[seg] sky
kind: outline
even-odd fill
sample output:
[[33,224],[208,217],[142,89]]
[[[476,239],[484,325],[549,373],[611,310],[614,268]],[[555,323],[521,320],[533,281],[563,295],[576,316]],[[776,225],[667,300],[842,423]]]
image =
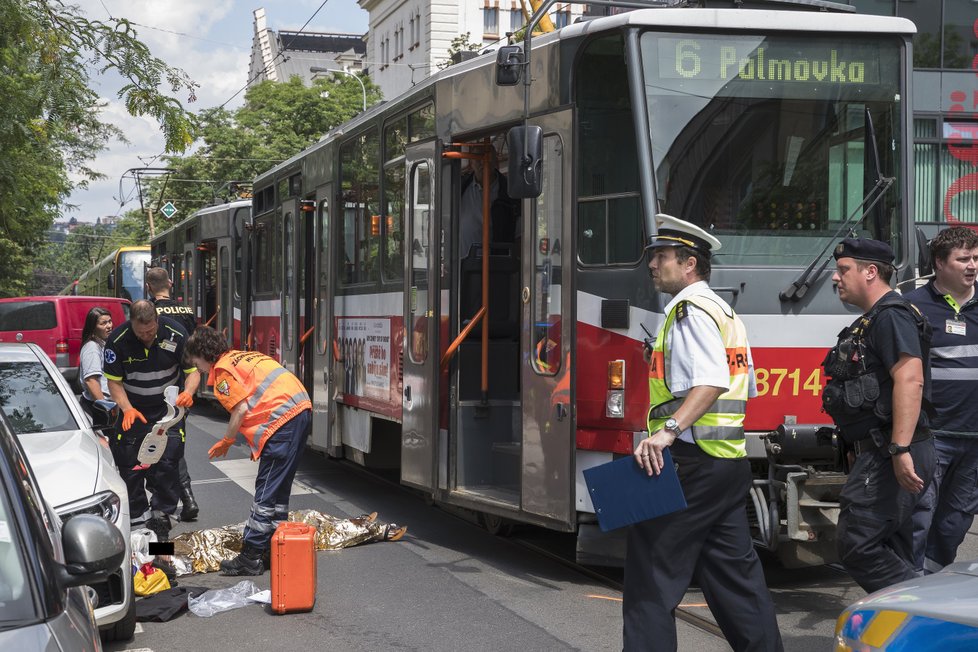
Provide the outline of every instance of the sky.
[[[245,2],[233,0],[81,0],[78,4],[87,17],[103,21],[110,17],[125,17],[133,23],[139,38],[150,48],[153,54],[172,66],[182,69],[199,85],[196,102],[187,105],[186,93],[177,97],[188,109],[195,111],[223,104],[246,85],[253,33],[253,10],[264,6],[268,28],[275,30],[298,30],[315,14],[304,31],[364,34],[367,30],[368,14],[353,0],[271,0]],[[119,185],[123,174],[131,168],[162,165],[156,157],[163,152],[163,140],[156,122],[150,118],[134,118],[127,113],[116,93],[121,84],[119,77],[110,72],[103,76],[92,74],[92,85],[104,100],[103,120],[116,125],[126,134],[129,144],[114,141],[91,163],[93,168],[106,175],[106,179],[89,183],[89,189],[75,191],[67,201],[77,207],[65,212],[65,218],[76,217],[79,221],[94,222],[98,217],[120,215],[127,210],[139,208],[139,199],[129,178]],[[244,95],[243,91],[226,105],[231,109],[241,106]]]

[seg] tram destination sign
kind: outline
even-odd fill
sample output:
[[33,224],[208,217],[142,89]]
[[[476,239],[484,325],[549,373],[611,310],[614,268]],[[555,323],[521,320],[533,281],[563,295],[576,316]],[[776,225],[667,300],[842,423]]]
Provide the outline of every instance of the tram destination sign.
[[760,82],[797,85],[840,85],[844,87],[874,86],[880,83],[880,50],[876,43],[855,44],[826,39],[808,40],[782,37],[685,35],[680,37],[659,36],[658,41],[658,72],[660,79],[744,82]]

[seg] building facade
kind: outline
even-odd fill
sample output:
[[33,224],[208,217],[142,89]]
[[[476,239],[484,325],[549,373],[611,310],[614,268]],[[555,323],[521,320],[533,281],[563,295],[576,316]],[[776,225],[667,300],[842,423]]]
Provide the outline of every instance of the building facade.
[[[358,0],[358,4],[369,13],[367,41],[366,67],[373,82],[381,87],[385,99],[391,99],[404,92],[445,65],[454,39],[468,34],[468,43],[488,47],[507,42],[507,34],[520,30],[527,23],[519,0]],[[569,24],[581,16],[584,5],[556,3],[550,15],[556,28]]]
[[311,32],[275,31],[268,28],[264,8],[253,11],[254,20],[253,43],[248,76],[250,84],[268,80],[284,82],[297,75],[308,85],[316,74],[309,71],[311,67],[337,69],[355,73],[362,71],[366,46],[364,35]]

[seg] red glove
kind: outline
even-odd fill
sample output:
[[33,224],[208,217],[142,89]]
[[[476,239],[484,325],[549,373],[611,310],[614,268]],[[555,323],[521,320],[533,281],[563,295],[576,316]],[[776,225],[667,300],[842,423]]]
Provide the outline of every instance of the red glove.
[[229,450],[234,443],[233,439],[223,438],[209,449],[208,454],[210,460],[216,457],[222,457],[226,456]]
[[182,391],[184,392],[180,392],[174,404],[178,407],[188,408],[193,405],[193,395],[186,391]]
[[137,418],[145,425],[147,422],[144,416],[136,408],[130,408],[125,410],[123,414],[122,427],[123,431],[128,431],[131,427]]

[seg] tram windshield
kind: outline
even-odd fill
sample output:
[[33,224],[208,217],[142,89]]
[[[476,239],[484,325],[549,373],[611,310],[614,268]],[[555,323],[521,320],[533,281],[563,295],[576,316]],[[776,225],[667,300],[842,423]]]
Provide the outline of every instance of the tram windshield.
[[150,251],[120,251],[118,266],[121,278],[119,296],[133,301],[144,298],[144,272],[150,261],[151,255]]
[[880,173],[896,179],[872,211],[851,223],[856,234],[889,241],[899,253],[903,206],[900,167],[903,145],[901,118],[901,42],[893,37],[849,36],[670,34],[647,32],[641,38],[647,102],[651,129],[658,210],[709,227],[723,243],[715,262],[725,265],[805,266],[824,247],[872,189]]

